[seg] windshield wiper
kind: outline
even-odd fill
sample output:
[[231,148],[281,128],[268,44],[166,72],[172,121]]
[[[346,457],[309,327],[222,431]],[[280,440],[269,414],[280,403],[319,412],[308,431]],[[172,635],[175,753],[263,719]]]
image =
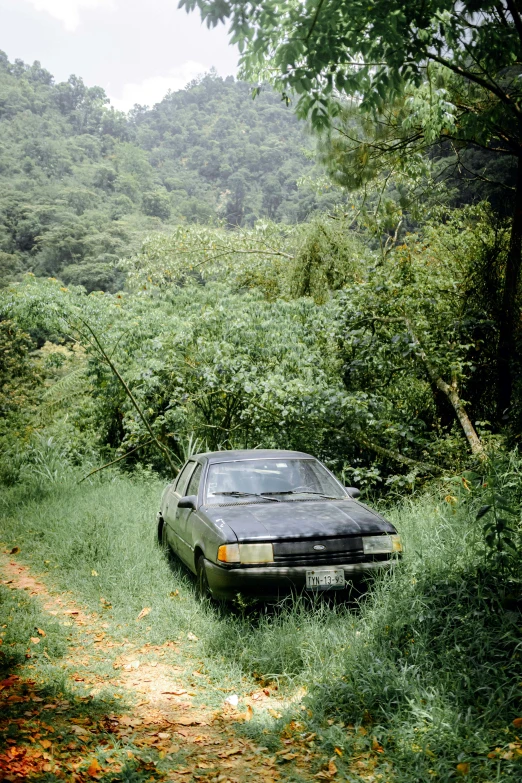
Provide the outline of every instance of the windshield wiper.
[[322,497],[326,499],[341,499],[334,496],[329,496],[317,491],[301,489],[293,489],[295,490],[290,490],[273,493],[266,493],[269,494],[279,494],[283,495],[294,494],[308,494],[317,495]]
[[282,502],[276,498],[261,494],[252,492],[232,491],[225,491],[216,493],[215,494],[226,496],[239,497],[244,497],[253,496],[262,498],[270,501],[277,502]]

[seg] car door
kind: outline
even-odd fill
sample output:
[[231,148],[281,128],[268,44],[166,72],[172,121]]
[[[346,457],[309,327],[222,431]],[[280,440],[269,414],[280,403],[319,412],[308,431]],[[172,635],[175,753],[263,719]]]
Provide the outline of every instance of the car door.
[[164,512],[164,521],[168,543],[175,552],[180,553],[179,540],[179,532],[177,528],[177,506],[180,498],[185,496],[187,487],[191,476],[197,463],[189,460],[183,468],[180,473],[177,480],[169,489],[166,500]]
[[[175,526],[178,537],[178,553],[181,559],[193,570],[194,566],[194,542],[192,533],[193,531],[194,513],[193,509],[177,507],[176,514]],[[200,483],[202,472],[202,465],[198,464],[196,468],[191,475],[185,494],[198,496]]]

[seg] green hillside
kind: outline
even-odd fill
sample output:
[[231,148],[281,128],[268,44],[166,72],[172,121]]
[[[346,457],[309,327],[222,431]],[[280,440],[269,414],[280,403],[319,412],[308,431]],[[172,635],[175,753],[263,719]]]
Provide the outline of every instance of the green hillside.
[[233,226],[251,224],[260,217],[294,224],[319,207],[315,193],[305,188],[298,191],[297,182],[313,165],[305,151],[312,145],[303,126],[276,94],[266,89],[253,101],[250,86],[229,77],[224,80],[212,73],[169,95],[152,109],[137,107],[127,115],[112,109],[102,88],[88,87],[75,75],[60,84],[37,62],[29,66],[18,60],[11,64],[4,53],[0,53],[0,277],[5,283],[27,270],[39,275],[59,277],[69,284],[83,284],[88,289],[114,289],[122,282],[114,262],[135,250],[144,234],[183,222],[206,222],[220,220]]

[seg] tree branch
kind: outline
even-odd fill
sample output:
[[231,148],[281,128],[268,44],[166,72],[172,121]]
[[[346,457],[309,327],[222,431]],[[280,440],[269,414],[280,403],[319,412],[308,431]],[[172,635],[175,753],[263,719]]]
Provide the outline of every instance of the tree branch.
[[135,447],[123,455],[91,471],[78,482],[79,485],[88,478],[104,469],[113,465],[124,459],[141,448],[147,446],[154,441],[150,438],[148,441]]
[[505,94],[501,89],[479,76],[446,59],[435,54],[427,53],[428,58],[438,62],[460,76],[480,86],[487,91],[497,96],[497,98],[512,110],[518,118],[522,118],[522,113],[516,104],[510,99],[509,95]]
[[174,463],[168,450],[156,437],[150,425],[129,387],[121,375],[111,359],[101,344],[99,339],[94,331],[86,321],[80,319],[94,339],[97,349],[119,381],[133,405],[150,435],[151,439],[168,462],[175,475],[177,474],[179,469]]
[[350,433],[354,439],[362,445],[378,454],[389,458],[394,461],[412,468],[422,468],[430,473],[439,474],[442,472],[442,468],[436,465],[430,463],[420,462],[406,456],[400,453],[384,447],[370,440],[360,433]]

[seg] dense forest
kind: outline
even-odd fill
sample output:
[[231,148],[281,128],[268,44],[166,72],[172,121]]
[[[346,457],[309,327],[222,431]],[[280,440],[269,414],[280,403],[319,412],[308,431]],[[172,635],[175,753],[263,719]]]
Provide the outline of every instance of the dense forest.
[[29,270],[39,275],[60,277],[64,282],[83,285],[89,290],[116,290],[124,281],[116,266],[117,260],[138,247],[143,236],[179,223],[221,221],[230,226],[250,225],[261,217],[291,224],[303,220],[329,197],[317,195],[311,187],[298,189],[297,182],[311,171],[310,139],[292,112],[271,90],[264,90],[254,102],[250,85],[210,73],[185,89],[168,95],[152,109],[136,106],[128,116],[111,108],[102,88],[86,86],[78,76],[58,84],[40,64],[10,63],[3,52],[0,57],[0,276],[6,282]]
[[[126,115],[112,110],[103,91],[74,77],[58,85],[42,66],[0,60],[0,469],[3,543],[60,591],[71,590],[125,644],[180,645],[194,678],[204,672],[206,704],[222,705],[223,691],[248,699],[255,690],[281,699],[277,709],[245,708],[234,731],[276,758],[272,780],[423,781],[519,781],[522,760],[520,667],[522,507],[522,280],[522,14],[517,3],[361,3],[185,0],[211,26],[228,20],[234,41],[241,43],[241,81],[208,74],[150,108],[137,106]],[[162,488],[193,452],[239,448],[293,448],[315,455],[395,524],[404,541],[404,559],[390,574],[377,578],[351,603],[300,600],[258,611],[238,597],[234,611],[196,602],[193,584],[154,543],[153,520]],[[187,760],[182,750],[146,751],[130,735],[113,751],[124,773],[109,780],[165,779]],[[26,642],[7,622],[0,662],[24,667]],[[65,687],[57,651],[53,660],[33,652],[35,667],[54,693]],[[178,648],[163,659],[177,666]],[[4,597],[10,618],[20,610]],[[109,764],[98,746],[99,765]]]

